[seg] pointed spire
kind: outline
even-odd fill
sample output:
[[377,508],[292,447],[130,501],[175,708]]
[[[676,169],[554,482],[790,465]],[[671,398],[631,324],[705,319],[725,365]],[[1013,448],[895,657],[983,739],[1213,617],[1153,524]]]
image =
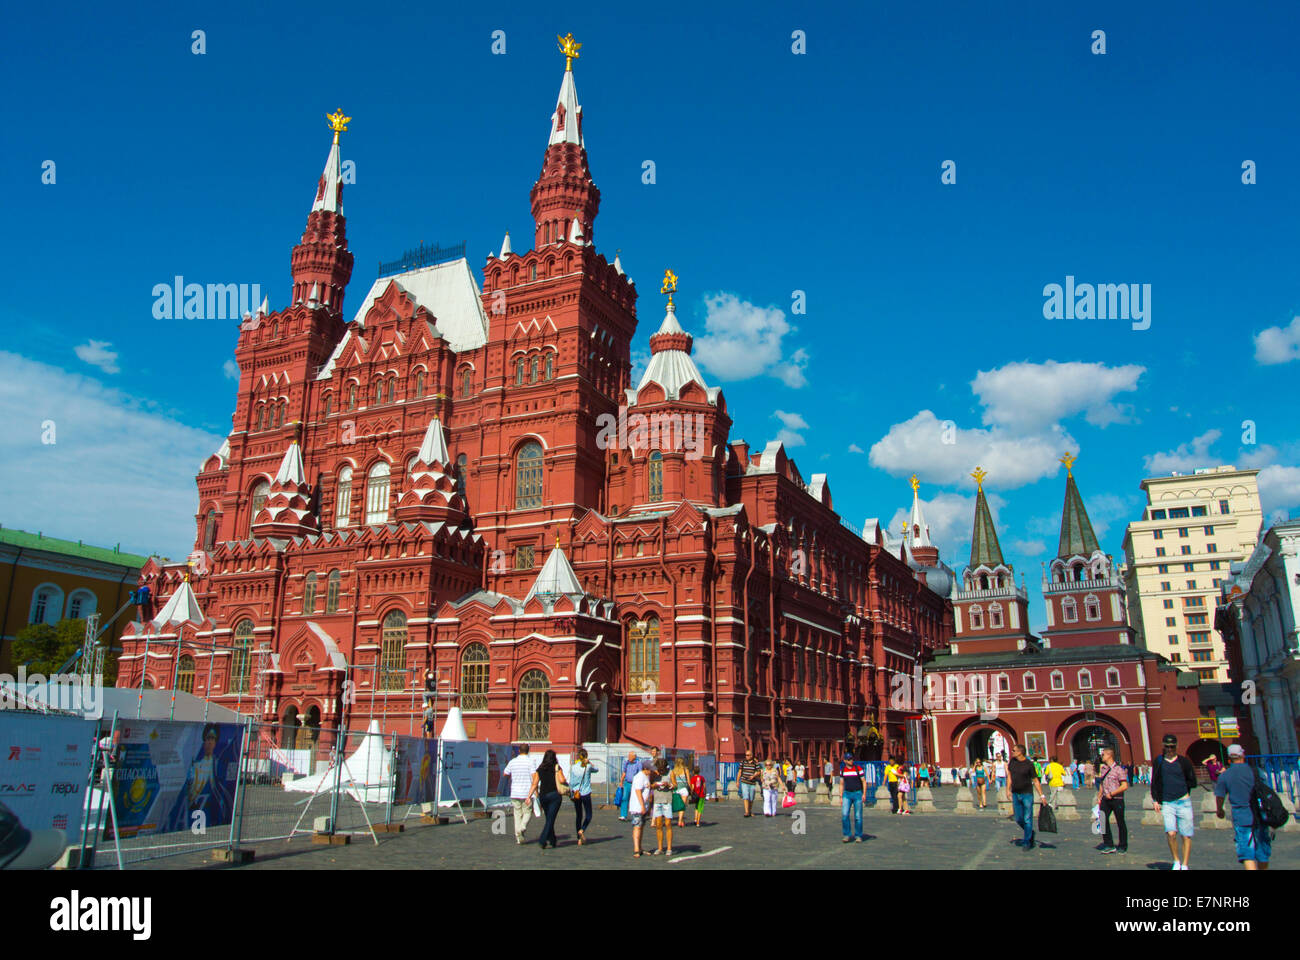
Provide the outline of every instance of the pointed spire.
[[583,146],[580,118],[582,108],[578,102],[571,62],[579,56],[577,51],[582,45],[574,41],[571,33],[563,38],[557,37],[561,50],[566,56],[566,66],[555,110],[552,116],[551,133],[548,145],[563,143],[570,143]]
[[264,298],[259,307],[257,312],[259,316],[264,316],[268,314],[268,299],[270,298],[264,296]]
[[1067,480],[1057,557],[1062,558],[1074,556],[1089,557],[1100,550],[1099,544],[1072,474],[1072,466],[1077,458],[1068,453],[1059,461],[1067,467]]
[[448,451],[442,426],[438,417],[434,415],[428,427],[418,454],[419,461],[427,465],[435,464],[446,466],[450,463],[450,456]]
[[345,219],[342,201],[343,184],[339,137],[351,119],[339,111],[326,117],[333,131],[333,139],[300,242],[294,247],[291,258],[293,281],[292,304],[301,303],[306,299],[310,284],[314,284],[315,294],[312,299],[318,302],[323,301],[332,313],[341,313],[344,288],[350,279],[354,257],[347,247]]
[[192,622],[200,625],[205,619],[196,596],[191,586],[187,575],[160,612],[151,622],[155,628],[162,628],[174,623]]
[[581,585],[566,555],[557,542],[549,555],[531,588],[525,598],[525,603],[538,595],[550,596],[567,595],[585,595],[585,591]]
[[505,235],[499,256],[499,259],[504,260],[512,254],[509,231],[506,231]]
[[996,530],[982,486],[982,481],[988,474],[978,467],[971,475],[977,482],[977,495],[970,562],[970,567],[987,566],[991,568],[1000,565],[1005,565]]
[[296,439],[291,444],[283,458],[279,469],[275,477],[275,483],[297,485],[306,483],[304,462],[299,444]]
[[666,399],[678,399],[682,389],[690,382],[695,382],[706,391],[709,403],[716,405],[719,388],[708,386],[691,356],[693,337],[682,328],[676,317],[672,294],[676,292],[677,276],[667,269],[661,292],[669,295],[665,316],[658,331],[650,337],[651,359],[636,389],[637,393],[652,382],[662,387]]
[[919,496],[919,481],[917,475],[913,474],[911,478],[911,484],[913,491],[913,500],[908,531],[912,547],[928,547],[932,546],[929,536],[929,529],[922,512]]
[[584,145],[582,108],[578,101],[572,67],[579,45],[570,35],[560,39],[560,50],[566,57],[566,68],[551,121],[548,142],[541,172],[530,193],[532,215],[535,222],[534,250],[561,241],[571,234],[571,223],[577,217],[584,241],[589,245],[594,239],[594,221],[599,208],[600,192],[592,181]]
[[569,237],[569,242],[575,244],[582,245],[584,241],[581,225],[577,217],[575,217],[572,222]]
[[626,275],[620,261],[621,248],[616,251],[616,256],[613,263],[613,266],[616,272],[621,276]]

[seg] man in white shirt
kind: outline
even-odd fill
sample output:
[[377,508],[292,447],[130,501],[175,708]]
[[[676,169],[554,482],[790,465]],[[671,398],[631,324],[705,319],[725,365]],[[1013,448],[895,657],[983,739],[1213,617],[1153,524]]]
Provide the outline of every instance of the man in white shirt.
[[532,815],[532,805],[529,799],[532,777],[535,767],[529,753],[529,744],[521,744],[519,753],[509,762],[502,774],[510,778],[510,797],[513,810],[514,830],[517,844],[522,844],[526,827]]
[[644,823],[648,816],[652,794],[651,783],[651,772],[655,768],[652,760],[644,760],[641,771],[632,779],[629,803],[629,814],[633,829],[634,857],[638,858],[642,856],[642,836]]

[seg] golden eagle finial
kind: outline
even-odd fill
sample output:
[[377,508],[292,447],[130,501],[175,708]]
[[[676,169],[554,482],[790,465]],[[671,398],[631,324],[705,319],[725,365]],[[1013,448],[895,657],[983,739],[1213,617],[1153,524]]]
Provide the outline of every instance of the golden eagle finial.
[[339,132],[347,132],[347,125],[353,118],[345,116],[340,107],[334,114],[327,115],[326,118],[329,122],[334,133],[333,141],[336,145],[339,141]]
[[566,72],[571,71],[572,60],[580,58],[579,50],[583,45],[575,40],[571,32],[562,38],[557,34],[557,39],[560,51],[566,56]]
[[919,480],[917,474],[914,473],[910,479],[910,483],[915,495],[919,492]]
[[982,491],[982,483],[988,474],[981,467],[977,466],[970,476],[977,481],[977,488]]
[[678,277],[670,269],[666,269],[662,286],[661,287],[661,294],[668,294],[668,306],[673,307],[673,295],[677,288]]
[[1067,472],[1067,477],[1072,477],[1072,465],[1078,458],[1067,451],[1064,456],[1057,461],[1066,466]]

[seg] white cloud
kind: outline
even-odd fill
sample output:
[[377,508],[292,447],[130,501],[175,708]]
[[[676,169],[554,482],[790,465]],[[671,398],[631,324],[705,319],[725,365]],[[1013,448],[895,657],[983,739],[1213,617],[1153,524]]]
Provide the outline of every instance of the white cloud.
[[[186,426],[153,405],[80,375],[0,350],[0,418],[9,428],[0,433],[0,513],[11,526],[100,545],[122,544],[124,550],[145,554],[156,552],[176,558],[185,556],[192,547],[197,498],[194,478],[202,461],[217,449],[223,437]],[[53,421],[55,444],[41,443],[45,421]]]
[[[1078,450],[1078,445],[1062,427],[1054,426],[1039,432],[1021,435],[999,428],[945,429],[945,424],[931,410],[923,410],[909,420],[893,425],[885,436],[870,448],[870,464],[897,476],[917,473],[923,481],[948,486],[970,486],[973,482],[968,475],[978,465],[989,473],[989,483],[1003,489],[1015,488],[1055,474],[1059,469],[1058,457],[1064,449]],[[948,436],[955,442],[943,443]]]
[[634,387],[639,383],[649,364],[651,357],[650,351],[633,351],[631,355],[631,360],[632,368],[630,374],[630,382]]
[[860,454],[864,453],[865,451],[855,443],[850,443],[848,450],[849,453]]
[[1173,450],[1150,455],[1144,458],[1144,469],[1150,475],[1157,475],[1175,472],[1188,472],[1201,467],[1216,466],[1224,462],[1209,453],[1209,449],[1223,435],[1220,429],[1211,429],[1187,443],[1181,444]]
[[786,449],[805,445],[805,439],[799,431],[809,429],[809,425],[800,414],[776,410],[772,415],[783,422],[783,429],[778,432],[776,439],[785,445]]
[[223,365],[223,372],[228,379],[239,381],[240,374],[240,370],[237,363],[232,359],[228,358]]
[[1033,559],[1045,554],[1047,550],[1047,544],[1042,539],[1018,539],[1010,541],[1009,546],[1010,554],[1006,558],[1014,565],[1018,559]]
[[1291,516],[1300,505],[1300,467],[1272,464],[1261,469],[1258,478],[1261,502],[1264,511],[1273,521],[1280,513],[1285,518]]
[[1287,327],[1272,327],[1264,329],[1254,337],[1256,361],[1263,365],[1283,364],[1300,358],[1300,316],[1296,316]]
[[784,311],[776,307],[761,308],[728,292],[706,297],[705,333],[694,340],[694,352],[701,365],[718,378],[725,381],[743,380],[762,375],[774,376],[792,388],[801,388],[807,384],[805,372],[809,357],[805,349],[796,349],[786,358],[782,339],[796,330],[788,321]]
[[88,364],[98,367],[108,374],[115,374],[121,371],[116,362],[118,357],[118,353],[109,349],[111,342],[90,339],[86,344],[79,345],[74,348],[77,357]]
[[983,420],[985,424],[1026,431],[1041,430],[1082,412],[1089,423],[1100,427],[1129,420],[1130,413],[1127,407],[1114,401],[1115,394],[1134,390],[1145,368],[1137,365],[1109,367],[1101,363],[1049,361],[1042,363],[1016,362],[994,370],[978,372],[971,386],[984,408]]

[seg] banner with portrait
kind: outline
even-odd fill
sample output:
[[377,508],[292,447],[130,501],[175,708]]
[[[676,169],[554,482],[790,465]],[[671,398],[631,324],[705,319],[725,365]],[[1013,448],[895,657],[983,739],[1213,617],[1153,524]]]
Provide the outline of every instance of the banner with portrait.
[[396,779],[393,803],[433,803],[436,799],[438,756],[439,740],[398,735],[397,740],[397,755],[395,759]]
[[439,772],[439,801],[448,803],[457,801],[466,802],[477,799],[485,799],[488,795],[488,745],[482,742],[442,740],[441,745],[441,762]]
[[119,722],[112,747],[111,793],[118,834],[121,838],[227,825],[231,822],[245,726],[239,724],[128,720]]
[[4,710],[0,714],[0,800],[28,831],[55,829],[64,832],[67,845],[79,843],[89,770],[97,725],[94,719]]

